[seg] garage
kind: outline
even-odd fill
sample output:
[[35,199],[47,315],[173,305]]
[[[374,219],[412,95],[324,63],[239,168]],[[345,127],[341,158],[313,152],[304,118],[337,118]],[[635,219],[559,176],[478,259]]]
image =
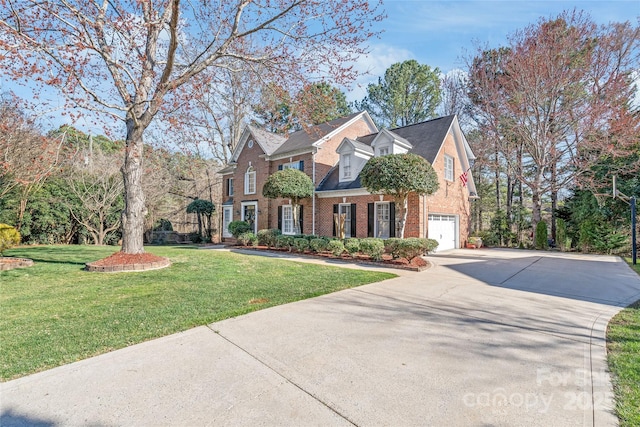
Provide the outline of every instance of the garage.
[[429,214],[428,219],[428,238],[436,240],[439,244],[437,250],[440,251],[457,248],[457,216],[453,215],[435,214]]

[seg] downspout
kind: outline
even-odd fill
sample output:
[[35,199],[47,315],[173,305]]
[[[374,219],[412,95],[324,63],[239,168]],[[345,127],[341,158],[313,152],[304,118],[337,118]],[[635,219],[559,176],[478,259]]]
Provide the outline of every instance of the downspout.
[[423,234],[424,238],[427,238],[427,225],[428,217],[426,201],[427,197],[426,195],[422,195],[423,213],[424,216],[423,221]]
[[312,153],[312,180],[313,184],[312,205],[312,235],[315,235],[316,223],[316,198],[315,194],[316,182],[316,167],[315,156],[317,151],[317,147]]

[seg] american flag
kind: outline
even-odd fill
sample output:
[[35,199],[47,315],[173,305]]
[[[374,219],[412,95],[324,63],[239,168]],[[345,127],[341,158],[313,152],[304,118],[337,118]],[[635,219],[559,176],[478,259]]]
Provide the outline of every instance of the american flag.
[[468,170],[466,171],[460,175],[460,179],[462,182],[463,187],[466,186],[468,179],[467,175],[468,171]]

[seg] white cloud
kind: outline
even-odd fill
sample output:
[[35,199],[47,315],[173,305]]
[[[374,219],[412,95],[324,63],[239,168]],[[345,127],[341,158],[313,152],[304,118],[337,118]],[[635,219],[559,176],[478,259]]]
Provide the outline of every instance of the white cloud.
[[409,50],[382,43],[380,44],[371,45],[369,54],[360,58],[355,66],[361,76],[352,84],[350,88],[346,88],[345,92],[347,96],[348,101],[360,100],[366,96],[366,89],[368,84],[377,82],[378,77],[383,76],[385,72],[392,64],[415,58],[415,55]]

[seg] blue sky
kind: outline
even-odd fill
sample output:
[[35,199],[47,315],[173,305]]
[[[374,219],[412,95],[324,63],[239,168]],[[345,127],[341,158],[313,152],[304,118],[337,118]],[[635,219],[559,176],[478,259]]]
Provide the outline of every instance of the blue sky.
[[378,27],[384,31],[379,38],[370,40],[371,55],[358,63],[359,70],[368,70],[372,75],[362,77],[348,94],[349,100],[360,99],[366,94],[366,83],[377,80],[391,64],[409,59],[438,68],[445,73],[457,68],[465,68],[463,58],[473,53],[476,45],[494,47],[505,45],[509,35],[543,18],[555,17],[565,10],[585,10],[597,24],[628,21],[637,22],[640,12],[640,0],[605,1],[517,1],[482,1],[384,0],[384,7],[388,17]]
[[[345,89],[349,101],[360,100],[366,95],[366,85],[377,80],[391,64],[409,59],[438,68],[445,73],[457,68],[465,68],[464,58],[474,53],[476,45],[494,47],[506,45],[508,36],[516,31],[536,22],[541,18],[555,17],[565,10],[577,9],[586,11],[597,24],[627,21],[638,22],[640,15],[640,0],[563,1],[477,0],[446,1],[424,0],[384,0],[384,8],[388,17],[378,25],[378,30],[383,30],[379,37],[369,40],[371,55],[360,59],[356,65],[361,72],[368,71],[350,87]],[[43,124],[47,128],[56,127],[67,120],[60,117],[60,109],[53,113],[54,119]],[[85,130],[93,127],[86,118],[75,124]],[[15,88],[10,82],[0,81],[0,90]],[[25,91],[17,89],[20,95],[25,96]]]

